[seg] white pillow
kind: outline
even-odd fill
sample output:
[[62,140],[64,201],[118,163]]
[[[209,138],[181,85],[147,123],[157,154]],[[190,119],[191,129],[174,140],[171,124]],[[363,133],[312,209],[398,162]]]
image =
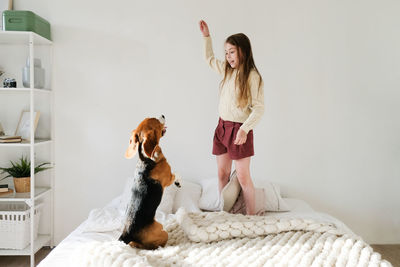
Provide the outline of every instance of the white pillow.
[[[280,194],[280,189],[278,185],[273,183],[267,182],[263,188],[255,188],[255,201],[256,199],[255,207],[257,213],[264,211],[286,211],[290,210],[289,206],[282,198]],[[241,186],[237,178],[236,170],[232,174],[228,183],[223,189],[221,193],[222,202],[221,210],[226,211],[230,211],[234,205],[238,198],[241,190]],[[245,201],[242,198],[241,201]]]
[[158,212],[160,211],[166,214],[171,214],[172,212],[173,207],[176,193],[177,192],[177,188],[175,184],[173,182],[171,185],[165,188],[163,194],[160,204],[157,209],[156,212]]
[[201,211],[199,207],[199,200],[201,195],[202,189],[200,185],[186,180],[181,180],[180,182],[181,188],[178,188],[175,197],[175,199],[172,211],[174,213],[181,207],[186,208],[184,209],[188,212],[199,212]]
[[290,209],[289,205],[286,202],[281,196],[280,189],[279,185],[269,182],[264,187],[265,205],[265,209],[268,211],[289,211]]
[[218,178],[205,178],[207,179],[202,179],[199,181],[201,185],[202,189],[202,191],[201,196],[199,200],[199,208],[203,210],[212,211],[220,211],[222,206],[222,200],[221,202],[218,186]]
[[241,188],[240,184],[237,179],[236,170],[231,174],[228,184],[222,189],[221,194],[221,201],[222,201],[221,205],[223,209],[223,211],[229,212],[235,203],[238,197],[241,190]]

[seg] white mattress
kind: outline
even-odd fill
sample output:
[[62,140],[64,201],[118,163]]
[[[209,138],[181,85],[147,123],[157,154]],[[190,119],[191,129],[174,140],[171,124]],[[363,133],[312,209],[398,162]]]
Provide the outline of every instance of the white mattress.
[[[39,267],[50,267],[56,266],[58,267],[69,266],[69,260],[75,248],[84,243],[92,241],[109,241],[116,240],[120,235],[120,230],[114,230],[106,232],[85,232],[85,229],[92,227],[91,222],[88,218],[58,245],[52,251],[45,259],[40,262]],[[332,216],[314,211],[305,201],[297,199],[286,198],[284,199],[290,206],[292,211],[286,212],[270,212],[265,216],[291,217],[289,216],[297,215],[310,218],[311,219],[317,219],[333,223],[339,227],[346,229],[346,231],[351,232],[342,222]],[[162,223],[165,218],[165,214],[160,216],[157,216],[157,220]],[[113,207],[113,202],[112,202],[104,208],[112,211]],[[176,216],[171,214],[170,216]]]

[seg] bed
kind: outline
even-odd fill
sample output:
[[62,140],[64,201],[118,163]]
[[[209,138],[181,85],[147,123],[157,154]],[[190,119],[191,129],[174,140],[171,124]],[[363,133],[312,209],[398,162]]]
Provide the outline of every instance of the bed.
[[[270,208],[260,216],[245,216],[241,214],[234,214],[221,210],[221,204],[207,196],[207,185],[184,181],[180,190],[171,188],[170,192],[165,192],[160,206],[156,214],[156,219],[163,224],[170,237],[165,247],[152,251],[133,249],[117,240],[121,232],[124,211],[129,194],[128,189],[103,208],[92,210],[87,219],[58,245],[51,252],[38,266],[42,267],[57,266],[186,266],[357,266],[392,266],[389,262],[382,260],[380,254],[373,251],[371,247],[355,234],[341,221],[327,214],[316,211],[303,200],[290,198],[281,198],[279,190],[271,185],[270,191],[264,190],[270,196],[271,191],[277,193],[276,200],[286,211],[279,210],[279,206]],[[209,210],[213,201],[215,212],[204,211],[204,207]],[[129,187],[129,181],[125,187]]]

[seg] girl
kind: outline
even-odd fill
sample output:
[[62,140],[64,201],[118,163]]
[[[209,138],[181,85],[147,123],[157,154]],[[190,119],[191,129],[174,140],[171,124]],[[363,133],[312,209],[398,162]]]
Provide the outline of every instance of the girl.
[[213,143],[213,154],[216,155],[217,161],[220,192],[228,182],[230,177],[232,162],[234,160],[238,179],[243,191],[244,198],[246,206],[246,212],[249,216],[254,214],[255,200],[255,192],[250,173],[250,157],[254,155],[253,138],[253,128],[259,121],[264,112],[264,100],[263,81],[255,65],[252,53],[250,42],[247,36],[242,33],[235,34],[227,38],[225,42],[225,62],[221,61],[215,58],[213,53],[211,40],[208,27],[205,21],[200,20],[200,29],[203,35],[205,44],[205,58],[210,67],[223,77],[220,86],[219,113],[219,120],[218,125],[215,131]]

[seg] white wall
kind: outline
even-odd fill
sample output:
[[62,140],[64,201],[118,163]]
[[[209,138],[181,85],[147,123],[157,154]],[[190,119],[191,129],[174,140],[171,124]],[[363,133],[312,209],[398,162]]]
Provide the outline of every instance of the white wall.
[[394,0],[372,1],[321,1],[317,0],[297,1],[105,1],[15,0],[15,8],[32,10],[51,22],[54,42],[54,81],[56,112],[56,148],[55,235],[57,243],[86,218],[90,209],[102,206],[121,192],[126,178],[133,173],[135,160],[128,161],[123,157],[131,130],[146,116],[166,115],[168,127],[167,135],[162,141],[162,147],[172,167],[186,178],[194,180],[217,175],[215,160],[211,153],[213,131],[217,122],[217,86],[220,78],[208,68],[202,58],[202,40],[198,27],[199,18],[209,22],[216,55],[223,57],[223,40],[232,33],[243,32],[251,38],[256,63],[265,81],[266,113],[255,131],[255,156],[251,167],[256,186],[270,180],[281,184],[285,195],[304,199],[316,209],[338,217],[370,243],[400,243],[400,120],[400,31],[399,2]]

